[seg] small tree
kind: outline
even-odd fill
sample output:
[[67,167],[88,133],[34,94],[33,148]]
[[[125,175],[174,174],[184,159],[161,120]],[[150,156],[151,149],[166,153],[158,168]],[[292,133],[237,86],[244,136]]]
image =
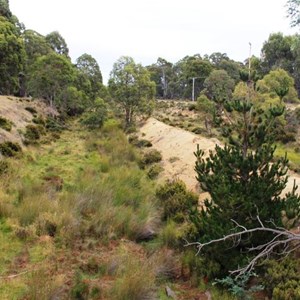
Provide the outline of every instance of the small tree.
[[231,99],[232,94],[235,84],[234,80],[231,78],[225,70],[216,70],[212,72],[211,73],[208,78],[204,81],[204,85],[206,89],[205,93],[209,98],[215,102],[216,106],[216,111],[217,115],[221,115],[223,108],[223,104],[227,101]]
[[94,101],[94,105],[88,110],[84,113],[82,119],[81,123],[89,128],[93,129],[102,127],[107,117],[107,106],[103,99],[99,98],[98,98]]
[[155,83],[150,80],[150,72],[140,64],[136,64],[131,57],[121,57],[114,65],[110,76],[109,85],[109,90],[115,102],[121,105],[125,113],[125,118],[126,126],[129,126],[133,121],[134,114],[140,110],[145,111],[147,106],[151,106],[151,102],[154,100],[155,90]]
[[[264,223],[272,221],[269,226],[282,226],[282,211],[286,209],[286,205],[293,203],[291,207],[299,206],[299,199],[294,192],[285,197],[280,196],[287,182],[288,161],[285,157],[274,161],[275,146],[273,146],[275,121],[283,112],[283,107],[271,107],[265,111],[255,108],[250,98],[252,88],[250,86],[248,96],[243,99],[224,102],[225,114],[221,121],[223,133],[228,140],[224,147],[216,146],[215,152],[210,151],[208,159],[204,157],[204,153],[199,147],[195,153],[197,159],[195,169],[202,189],[210,194],[211,199],[206,199],[204,207],[200,212],[195,211],[191,217],[198,230],[193,238],[202,244],[234,232],[232,220],[249,229],[259,227],[260,223],[256,216],[259,216]],[[273,238],[268,232],[260,231],[252,235],[244,235],[242,240],[237,243],[233,238],[224,240],[225,245],[221,243],[211,243],[204,251],[206,258],[217,262],[220,266],[221,274],[225,274],[229,270],[235,269],[240,265],[246,262],[251,254],[244,255],[246,249],[269,242]],[[290,216],[294,217],[298,214],[297,210],[292,211]]]

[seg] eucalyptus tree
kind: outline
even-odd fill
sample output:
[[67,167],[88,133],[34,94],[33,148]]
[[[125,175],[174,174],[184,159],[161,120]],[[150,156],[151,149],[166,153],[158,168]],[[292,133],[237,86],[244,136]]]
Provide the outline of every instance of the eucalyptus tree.
[[287,3],[287,7],[288,7],[287,11],[289,18],[290,16],[291,22],[291,26],[294,27],[299,25],[300,23],[300,8],[299,10],[300,4],[300,0],[289,0]]
[[155,92],[155,83],[150,78],[150,72],[140,64],[136,64],[132,57],[122,56],[114,65],[110,77],[108,85],[110,93],[114,101],[121,106],[124,112],[126,126],[132,124],[134,115],[139,112],[142,113],[146,112],[147,113],[151,111],[151,107],[153,103]]
[[19,88],[19,76],[23,70],[25,58],[24,42],[19,34],[17,27],[6,18],[0,15],[0,93],[5,94],[13,94],[18,92]]
[[207,79],[204,81],[205,93],[208,97],[210,99],[215,102],[217,115],[220,116],[223,110],[224,104],[226,102],[230,100],[235,86],[235,83],[233,79],[228,75],[226,71],[222,70],[213,70]]
[[64,56],[69,57],[69,50],[67,44],[65,40],[62,36],[58,31],[54,31],[46,35],[46,40],[54,51],[59,54],[62,55],[66,55]]
[[78,83],[81,89],[83,89],[88,96],[93,100],[100,96],[101,92],[103,91],[102,76],[99,66],[95,58],[90,55],[85,53],[78,57],[76,61],[76,66],[79,73]]
[[28,91],[32,96],[42,98],[46,100],[51,106],[60,106],[60,96],[64,90],[73,84],[74,78],[74,68],[70,60],[64,56],[59,54],[52,52],[46,55],[38,57],[32,67],[29,76],[28,87]]

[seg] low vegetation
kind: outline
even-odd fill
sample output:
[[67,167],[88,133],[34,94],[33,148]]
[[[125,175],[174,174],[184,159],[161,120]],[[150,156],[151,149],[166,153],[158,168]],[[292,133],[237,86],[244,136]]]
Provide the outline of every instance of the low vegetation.
[[5,118],[0,116],[0,128],[1,128],[7,131],[11,131],[13,123]]

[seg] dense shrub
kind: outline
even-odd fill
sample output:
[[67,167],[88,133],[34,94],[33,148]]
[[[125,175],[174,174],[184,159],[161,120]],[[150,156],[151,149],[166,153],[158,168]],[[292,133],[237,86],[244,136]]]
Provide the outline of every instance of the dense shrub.
[[158,177],[159,174],[163,171],[163,167],[162,166],[158,164],[155,164],[151,166],[150,167],[147,171],[147,175],[150,179],[154,179]]
[[46,124],[46,123],[45,119],[41,116],[36,116],[38,117],[34,117],[32,120],[33,123],[45,126]]
[[152,147],[152,143],[149,141],[145,139],[138,139],[138,136],[136,135],[131,135],[128,139],[129,143],[130,143],[135,146],[139,148],[148,147]]
[[103,99],[97,98],[93,106],[89,111],[85,112],[81,120],[81,123],[89,128],[101,128],[107,118],[107,106]]
[[75,274],[74,282],[73,286],[71,290],[71,299],[78,300],[80,300],[87,299],[89,292],[89,288],[87,284],[84,280],[82,275],[78,270]]
[[17,143],[9,142],[11,141],[7,141],[0,144],[0,152],[3,156],[7,157],[11,157],[16,156],[19,152],[23,151],[22,150],[21,146]]
[[182,222],[187,219],[188,214],[191,209],[198,204],[198,197],[194,192],[188,191],[184,182],[180,180],[176,180],[174,181],[170,181],[163,185],[159,187],[156,192],[156,195],[161,202],[163,209],[163,219],[165,220],[170,218],[175,220],[177,222]]
[[1,128],[7,131],[10,131],[12,127],[12,122],[3,117],[0,116],[0,128]]
[[300,264],[297,258],[288,257],[279,261],[271,260],[266,262],[267,269],[264,278],[264,283],[271,297],[275,300],[279,300],[300,299]]
[[29,112],[34,115],[37,114],[37,110],[34,108],[30,106],[26,107],[25,106],[25,110],[27,110]]
[[154,149],[153,149],[149,151],[145,153],[144,153],[143,157],[140,159],[139,164],[141,168],[145,168],[146,165],[148,165],[159,162],[162,160],[162,156],[160,152],[158,150]]
[[40,125],[34,125],[30,124],[26,126],[26,131],[24,135],[26,139],[25,139],[24,143],[27,144],[37,143],[35,142],[40,139],[41,135],[44,135],[46,132],[44,126]]
[[196,110],[196,104],[194,103],[190,104],[189,103],[188,109],[189,111],[193,111]]
[[48,131],[55,132],[61,132],[65,127],[64,123],[60,120],[58,118],[48,117],[46,120],[46,128]]
[[204,95],[200,95],[197,100],[197,110],[201,112],[208,113],[212,113],[214,109],[214,103],[210,100]]

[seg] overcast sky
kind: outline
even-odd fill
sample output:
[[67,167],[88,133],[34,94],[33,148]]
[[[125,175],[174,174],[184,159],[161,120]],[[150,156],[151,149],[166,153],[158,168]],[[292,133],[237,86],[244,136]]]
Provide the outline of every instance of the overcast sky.
[[244,61],[249,55],[249,41],[252,45],[252,54],[259,56],[264,41],[266,41],[271,33],[280,32],[287,34],[297,33],[297,29],[290,29],[285,6],[287,0],[187,0],[183,1],[173,0],[77,0],[70,1],[64,0],[10,0],[10,9],[28,29],[32,29],[44,35],[56,30],[64,37],[68,45],[73,62],[83,53],[91,54],[98,62],[106,83],[114,62],[122,55],[132,56],[136,61],[145,65],[154,64],[159,56],[173,63],[188,55],[193,55],[198,53],[202,55],[217,52],[227,53],[230,58],[239,61]]

